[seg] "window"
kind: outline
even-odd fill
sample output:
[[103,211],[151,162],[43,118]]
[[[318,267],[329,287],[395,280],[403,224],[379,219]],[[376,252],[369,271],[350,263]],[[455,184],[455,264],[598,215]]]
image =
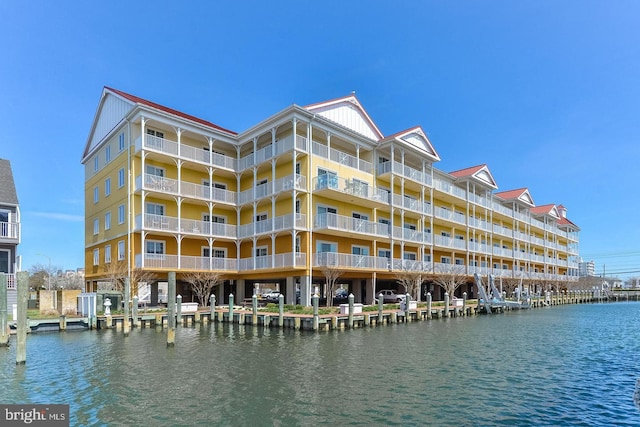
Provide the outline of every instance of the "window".
[[267,219],[267,215],[266,213],[262,213],[257,215],[256,216],[255,221],[258,222],[262,221],[266,221]]
[[460,258],[455,258],[455,265],[464,265],[464,259]]
[[412,224],[405,223],[404,226],[405,229],[414,230],[416,230],[416,226]]
[[145,252],[147,255],[151,255],[151,257],[160,257],[165,254],[164,253],[164,241],[159,241],[147,240],[146,243],[146,248]]
[[0,272],[5,273],[9,273],[9,267],[10,251],[8,250],[0,250]]
[[146,145],[152,148],[156,148],[157,149],[162,150],[163,146],[163,142],[164,136],[163,132],[157,131],[153,129],[147,129],[146,132],[147,136],[146,141]]
[[[222,248],[213,248],[211,253],[213,258],[226,258],[226,249]],[[202,256],[205,257],[209,258],[210,251],[208,247],[202,247]]]
[[94,204],[99,202],[99,189],[96,185],[96,187],[94,187],[94,195],[93,200],[94,198]]
[[324,242],[317,242],[317,251],[318,253],[329,252],[337,252],[337,245],[336,243]]
[[93,250],[93,265],[95,266],[99,265],[99,249],[97,248]]
[[443,264],[451,264],[451,259],[450,257],[442,256],[440,262]]
[[369,254],[369,248],[364,246],[352,246],[352,254],[355,255],[368,256]]
[[111,261],[111,245],[106,245],[105,248],[105,263],[110,263]]
[[111,182],[110,178],[106,178],[105,181],[105,197],[110,195],[111,191]]
[[460,240],[464,240],[464,236],[462,235],[455,235],[455,239]]
[[124,168],[121,168],[118,172],[118,187],[121,188],[125,185],[125,172]]
[[125,241],[123,240],[117,242],[117,256],[119,261],[125,259]]
[[94,170],[96,173],[99,169],[99,156],[97,153],[96,156],[94,159]]
[[93,233],[94,235],[98,235],[99,233],[99,219],[95,218],[97,219],[94,219],[94,227]]
[[267,256],[268,252],[267,251],[267,247],[257,247],[255,251],[255,256],[258,257]]
[[378,252],[378,257],[385,258],[391,258],[391,251],[388,249],[379,249]]
[[145,204],[146,213],[154,215],[164,216],[164,205],[149,202]]
[[295,251],[296,253],[300,253],[301,251],[301,240],[300,236],[296,236],[295,243]]
[[111,212],[106,212],[105,215],[105,230],[109,230],[111,226]]
[[441,236],[445,237],[449,237],[451,236],[450,233],[446,232],[442,231],[444,232],[441,232]]
[[111,152],[110,147],[108,144],[105,149],[105,164],[110,162],[111,158]]
[[508,270],[508,266],[507,264],[503,264],[502,267],[503,270]]
[[417,256],[415,252],[405,252],[403,255],[403,259],[406,260],[410,260],[415,261],[417,258]]
[[165,176],[165,172],[163,168],[158,167],[151,165],[145,165],[145,170],[148,175],[151,175],[159,177],[163,177]]
[[334,172],[328,171],[324,169],[318,169],[317,189],[322,189],[329,188],[338,189],[338,181],[337,174]]
[[493,267],[494,269],[498,269],[500,268],[500,264],[498,263],[493,263]]
[[119,134],[119,143],[118,141],[119,151],[120,151],[124,150],[125,146],[125,137],[124,132],[123,132]]
[[321,215],[326,213],[331,214],[337,214],[337,209],[332,207],[320,206],[318,206],[318,215]]
[[295,213],[300,214],[301,210],[301,204],[300,199],[296,199],[295,204]]
[[118,224],[123,224],[125,221],[125,205],[123,204],[118,206]]

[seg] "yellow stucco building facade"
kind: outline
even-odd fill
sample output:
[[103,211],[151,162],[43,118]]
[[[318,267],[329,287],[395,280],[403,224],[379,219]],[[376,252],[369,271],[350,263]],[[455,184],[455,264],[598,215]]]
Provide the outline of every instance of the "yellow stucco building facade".
[[[152,273],[147,297],[155,301],[168,272],[219,271],[225,283],[216,290],[218,301],[224,303],[232,292],[238,300],[251,296],[256,288],[280,289],[289,304],[298,300],[307,305],[315,288],[322,288],[326,266],[339,270],[341,284],[361,302],[370,303],[377,289],[397,288],[397,275],[404,271],[421,271],[428,275],[461,273],[470,277],[470,284],[460,288],[473,296],[472,273],[558,285],[578,279],[578,227],[568,219],[563,205],[536,205],[527,188],[500,192],[487,164],[447,173],[434,166],[441,159],[424,131],[418,126],[385,137],[354,95],[302,107],[293,104],[240,133],[118,90],[104,87],[82,158],[85,169],[85,270],[88,291],[97,289],[100,283],[108,280],[115,264],[125,265],[127,270]],[[424,292],[439,292],[426,280]]]

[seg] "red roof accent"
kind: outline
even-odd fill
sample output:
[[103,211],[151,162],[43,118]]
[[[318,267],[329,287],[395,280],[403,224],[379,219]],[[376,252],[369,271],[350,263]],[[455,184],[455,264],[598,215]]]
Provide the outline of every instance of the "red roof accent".
[[494,195],[506,200],[519,198],[524,192],[528,191],[528,189],[526,188],[519,188],[521,189],[517,189],[500,192],[494,193]]
[[486,164],[481,164],[483,165],[479,165],[459,170],[448,173],[453,176],[458,178],[470,176],[474,175],[476,173],[487,166]]
[[561,217],[558,221],[558,225],[562,225],[571,226],[579,230],[580,228],[566,217]]
[[219,126],[213,123],[181,112],[164,106],[147,100],[127,93],[116,89],[105,86],[105,90],[110,91],[132,102],[148,106],[165,112],[200,124],[235,135],[238,133]]
[[545,205],[538,206],[530,208],[530,212],[536,214],[549,214],[551,211],[556,205],[554,204],[547,204]]

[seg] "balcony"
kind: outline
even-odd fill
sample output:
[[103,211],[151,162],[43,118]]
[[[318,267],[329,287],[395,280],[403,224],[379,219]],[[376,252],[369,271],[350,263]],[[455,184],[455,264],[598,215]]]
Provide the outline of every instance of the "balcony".
[[209,166],[214,166],[235,172],[237,171],[237,162],[234,158],[224,155],[188,145],[175,142],[167,139],[149,135],[144,136],[144,145],[140,136],[135,141],[135,150],[137,152],[143,149],[174,157],[180,158]]
[[432,185],[432,178],[430,173],[426,173],[406,165],[393,161],[395,162],[387,161],[389,162],[380,163],[377,168],[378,177],[391,173],[413,181],[419,184],[431,187]]
[[393,206],[403,208],[403,209],[427,215],[431,215],[432,207],[430,203],[426,202],[422,202],[416,199],[398,194],[394,194],[392,198],[392,202]]
[[289,253],[277,254],[247,258],[243,258],[239,260],[239,272],[250,271],[261,269],[278,269],[287,268],[306,267],[306,253],[300,252],[291,252]]
[[237,227],[233,225],[181,218],[150,214],[145,214],[143,223],[141,215],[137,215],[135,219],[135,231],[143,230],[152,231],[163,233],[178,233],[191,235],[197,237],[211,237],[235,239],[237,236]]
[[367,220],[329,213],[323,213],[314,216],[314,231],[322,231],[331,234],[342,235],[344,232],[356,234],[370,239],[376,236],[389,238],[390,228],[388,224],[377,223]]
[[247,204],[282,192],[290,192],[294,189],[300,191],[306,191],[306,177],[298,174],[293,174],[279,179],[254,186],[247,190],[240,192],[238,196],[239,205]]
[[415,230],[410,228],[393,226],[392,231],[394,239],[417,243],[430,244],[432,243],[432,236],[430,232],[423,232]]
[[464,225],[466,224],[466,217],[464,214],[457,212],[451,210],[443,207],[436,207],[434,210],[434,214],[435,218],[437,218],[453,222]]
[[466,200],[467,194],[466,190],[459,187],[449,182],[435,178],[434,181],[434,188],[444,193],[449,194],[462,200]]
[[264,162],[285,152],[293,150],[294,148],[305,152],[308,150],[307,145],[307,138],[299,135],[296,136],[296,143],[291,135],[280,140],[276,141],[275,145],[270,143],[254,152],[242,157],[238,163],[239,171],[242,171]]
[[357,203],[363,206],[373,207],[383,205],[389,203],[389,191],[375,187],[369,183],[353,179],[346,179],[333,174],[323,174],[314,178],[313,185],[314,191],[319,194],[324,194],[337,200],[344,201],[351,203]]
[[313,264],[315,268],[332,267],[339,269],[361,269],[374,270],[397,271],[430,271],[432,263],[412,260],[395,259],[365,255],[350,254],[331,252],[321,252],[313,255]]
[[251,223],[242,225],[238,229],[238,238],[245,238],[257,235],[275,232],[297,228],[302,229],[306,228],[306,215],[300,214],[290,214]]
[[[262,269],[305,267],[306,261],[306,253],[297,252],[287,253],[249,258],[243,258],[239,260],[235,258],[226,258],[170,255],[166,254],[144,254],[144,268],[153,269],[212,270],[218,271],[232,273]],[[143,256],[142,254],[136,254],[135,259],[135,266],[141,269]]]
[[143,190],[179,196],[194,199],[208,201],[213,201],[231,205],[235,205],[237,198],[236,192],[204,185],[157,176],[148,174],[144,174],[142,179],[140,175],[136,177],[135,187],[136,191]]
[[9,244],[16,244],[16,245],[20,243],[20,222],[0,222],[0,243]]
[[331,149],[327,146],[314,141],[312,145],[313,154],[319,157],[330,160],[339,164],[368,173],[372,173],[373,168],[370,162],[360,159],[350,154],[331,148]]

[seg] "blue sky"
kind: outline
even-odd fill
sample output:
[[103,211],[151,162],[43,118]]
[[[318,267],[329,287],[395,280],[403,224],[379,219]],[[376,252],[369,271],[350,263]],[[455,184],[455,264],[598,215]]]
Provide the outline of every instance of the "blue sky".
[[68,268],[83,267],[83,170],[80,160],[103,86],[109,86],[188,113],[239,132],[292,104],[304,105],[347,95],[353,91],[385,136],[421,124],[443,160],[435,166],[447,172],[486,163],[502,191],[527,186],[537,205],[553,203],[566,205],[569,218],[581,228],[580,252],[585,259],[596,261],[596,272],[621,276],[640,275],[640,233],[636,219],[640,204],[636,182],[640,128],[640,2],[634,1],[377,1],[135,2],[3,1],[0,5],[0,157],[11,160],[21,207],[23,238],[19,249],[25,269],[38,262]]

